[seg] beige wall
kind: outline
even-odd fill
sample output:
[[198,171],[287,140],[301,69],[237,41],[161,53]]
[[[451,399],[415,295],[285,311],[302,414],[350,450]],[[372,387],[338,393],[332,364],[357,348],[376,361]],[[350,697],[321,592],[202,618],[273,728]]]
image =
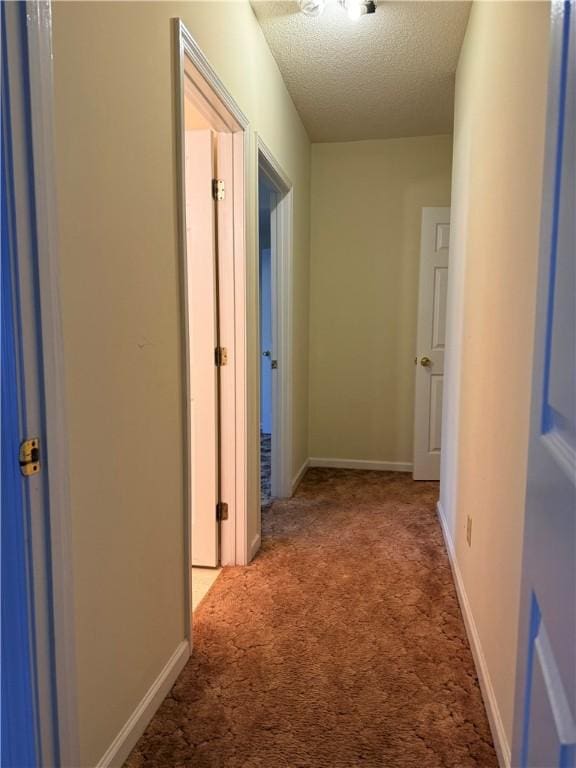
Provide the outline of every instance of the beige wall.
[[[69,431],[81,752],[83,766],[95,766],[185,635],[182,443],[184,439],[173,101],[171,17],[181,16],[224,82],[294,184],[294,468],[299,467],[308,455],[309,141],[248,2],[58,3],[54,3],[54,34],[57,160],[62,298]],[[250,467],[251,537],[258,525],[256,328],[255,209],[255,156],[250,161],[250,307],[250,424],[253,460]]]
[[[473,6],[458,69],[456,95],[449,300],[441,495],[444,518],[454,542],[456,558],[478,633],[505,741],[511,742],[526,468],[542,170],[548,50],[548,3],[476,2]],[[465,536],[467,514],[473,518],[472,547],[468,547]]]
[[421,213],[422,206],[449,206],[452,144],[450,135],[312,145],[310,392],[310,451],[312,457],[398,462],[412,462],[414,378]]

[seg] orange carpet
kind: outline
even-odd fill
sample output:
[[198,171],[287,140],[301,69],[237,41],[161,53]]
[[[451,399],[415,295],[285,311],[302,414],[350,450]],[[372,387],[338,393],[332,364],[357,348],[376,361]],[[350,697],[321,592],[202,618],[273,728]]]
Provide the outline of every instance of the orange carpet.
[[478,768],[497,768],[497,762],[435,510],[437,483],[415,483],[405,474],[311,469],[292,500],[274,502],[263,516],[263,550],[248,568],[226,569],[195,615],[193,656],[126,763],[127,768]]

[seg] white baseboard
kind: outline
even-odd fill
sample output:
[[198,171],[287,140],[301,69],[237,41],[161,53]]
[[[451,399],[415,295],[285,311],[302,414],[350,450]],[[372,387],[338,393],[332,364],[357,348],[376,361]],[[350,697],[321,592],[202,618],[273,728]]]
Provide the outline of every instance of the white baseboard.
[[293,496],[303,478],[310,464],[310,460],[306,459],[300,468],[295,476],[292,481],[291,489],[291,493]]
[[511,751],[506,734],[478,632],[464,585],[461,573],[456,559],[453,541],[445,519],[441,503],[437,502],[437,511],[455,583],[458,598],[463,616],[464,622],[474,661],[498,759],[501,768],[511,768]]
[[309,467],[330,468],[336,468],[381,471],[411,472],[413,467],[412,463],[404,462],[393,462],[351,459],[321,458],[309,458]]
[[190,656],[190,648],[188,640],[181,642],[129,719],[125,724],[95,768],[121,768],[155,713],[169,692]]
[[249,562],[251,562],[259,550],[261,546],[261,534],[259,531],[254,537],[250,546],[250,551]]

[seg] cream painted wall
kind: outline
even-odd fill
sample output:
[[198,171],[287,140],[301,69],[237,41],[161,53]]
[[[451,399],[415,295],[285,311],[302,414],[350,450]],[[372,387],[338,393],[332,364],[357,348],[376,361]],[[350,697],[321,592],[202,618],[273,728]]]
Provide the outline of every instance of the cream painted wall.
[[[457,70],[447,351],[441,492],[442,509],[478,633],[501,726],[505,756],[511,743],[526,470],[544,137],[545,100],[548,63],[548,4],[539,2],[475,2]],[[473,518],[471,549],[465,539],[467,514]]]
[[[181,17],[246,115],[294,184],[294,383],[293,466],[295,472],[308,455],[309,141],[248,2],[56,2],[53,7],[56,123],[61,280],[69,432],[81,753],[83,766],[95,766],[185,635],[182,449],[184,435],[178,256],[171,17]],[[259,524],[257,377],[256,163],[253,138],[250,162],[249,293],[249,421],[252,462],[249,468],[250,541]]]
[[312,457],[412,463],[414,380],[421,213],[422,206],[446,206],[450,204],[452,141],[450,135],[312,145],[310,392],[310,449]]

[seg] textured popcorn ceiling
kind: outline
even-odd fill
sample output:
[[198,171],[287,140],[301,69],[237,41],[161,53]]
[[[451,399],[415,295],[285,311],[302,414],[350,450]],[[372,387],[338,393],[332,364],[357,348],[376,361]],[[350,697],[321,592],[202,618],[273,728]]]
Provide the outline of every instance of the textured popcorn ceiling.
[[323,15],[312,19],[299,12],[297,3],[278,0],[251,0],[252,6],[293,99],[312,140],[319,142],[441,134],[452,132],[454,76],[470,8],[469,2],[387,2],[380,0],[375,14],[351,21],[335,0],[329,0]]

